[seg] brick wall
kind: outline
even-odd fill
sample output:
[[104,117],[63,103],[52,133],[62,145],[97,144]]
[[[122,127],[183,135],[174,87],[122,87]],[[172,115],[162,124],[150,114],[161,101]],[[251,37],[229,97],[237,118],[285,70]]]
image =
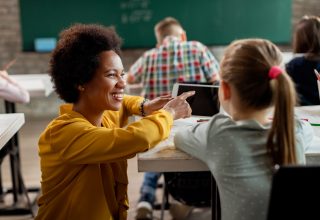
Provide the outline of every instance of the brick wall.
[[319,0],[292,0],[293,4],[292,10],[292,23],[295,24],[302,16],[307,15],[315,15],[320,16],[320,4]]
[[[17,58],[15,65],[10,68],[9,72],[15,74],[46,73],[48,68],[49,53],[21,52],[21,35],[19,11],[19,0],[0,0],[0,68],[12,59]],[[26,105],[18,105],[18,110],[20,110],[31,116],[52,115],[56,114],[57,107],[61,102],[54,93],[50,97],[37,99],[32,100],[30,104]],[[320,15],[320,7],[319,0],[292,0],[293,4],[292,9],[292,22],[293,26],[304,14],[311,14]],[[142,49],[138,49],[134,50],[123,50],[123,62],[126,69],[145,51]],[[222,51],[221,47],[212,47],[213,52],[219,57]],[[0,107],[0,112],[3,112],[3,106]]]

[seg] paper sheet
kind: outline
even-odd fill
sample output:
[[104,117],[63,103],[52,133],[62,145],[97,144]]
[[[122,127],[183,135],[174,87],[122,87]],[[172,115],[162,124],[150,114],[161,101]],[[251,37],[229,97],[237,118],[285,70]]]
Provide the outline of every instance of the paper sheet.
[[306,106],[304,107],[296,107],[295,109],[295,113],[297,117],[297,118],[308,121],[310,123],[313,125],[320,125],[320,106]]

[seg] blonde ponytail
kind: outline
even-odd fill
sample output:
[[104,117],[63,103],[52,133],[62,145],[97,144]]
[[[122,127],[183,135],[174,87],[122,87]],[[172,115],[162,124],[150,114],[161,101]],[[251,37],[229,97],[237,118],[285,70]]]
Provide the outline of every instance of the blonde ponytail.
[[270,80],[273,97],[274,109],[274,113],[272,125],[269,136],[267,142],[267,148],[271,155],[273,159],[274,164],[284,165],[297,163],[296,152],[295,147],[296,143],[295,136],[294,111],[294,107],[296,103],[296,99],[295,90],[292,82],[286,73],[283,73]]

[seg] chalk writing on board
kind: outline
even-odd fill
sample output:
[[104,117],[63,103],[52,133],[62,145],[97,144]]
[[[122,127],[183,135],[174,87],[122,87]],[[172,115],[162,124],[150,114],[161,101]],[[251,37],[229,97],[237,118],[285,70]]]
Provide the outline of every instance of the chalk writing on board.
[[148,22],[151,20],[152,16],[152,11],[149,7],[150,3],[150,0],[127,0],[129,1],[122,2],[120,3],[121,17],[121,23],[124,24],[131,24],[144,22]]

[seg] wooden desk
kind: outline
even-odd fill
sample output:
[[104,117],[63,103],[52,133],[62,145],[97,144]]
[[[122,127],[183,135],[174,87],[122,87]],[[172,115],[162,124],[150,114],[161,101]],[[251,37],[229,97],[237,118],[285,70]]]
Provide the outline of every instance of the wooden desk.
[[[25,122],[24,115],[23,113],[14,113],[10,114],[0,114],[0,163],[1,165],[6,155],[10,155],[11,174],[12,180],[13,204],[10,206],[1,206],[0,215],[22,214],[31,213],[31,208],[30,201],[27,193],[23,184],[22,178],[18,161],[15,153],[17,149],[15,138],[15,136],[19,130]],[[18,200],[18,193],[14,193],[19,191],[20,186],[22,187],[21,191],[25,194],[27,198],[28,208],[18,208],[17,204]],[[4,201],[4,194],[2,190],[2,184],[1,186],[1,201]]]
[[2,151],[6,144],[18,131],[21,128],[25,121],[23,113],[16,113],[14,114],[0,114],[0,151]]
[[207,171],[209,170],[206,164],[199,160],[194,158],[186,153],[174,147],[173,140],[174,135],[175,134],[171,133],[170,137],[160,143],[154,148],[146,152],[138,154],[138,172],[179,172],[202,171]]
[[[177,130],[179,126],[186,126],[191,123],[197,121],[194,119],[187,119],[190,120],[183,124],[183,120],[176,121],[173,127],[170,137],[160,143],[154,148],[146,152],[138,154],[138,172],[177,172],[200,171],[209,171],[208,167],[201,161],[181,151],[174,146],[173,140],[174,134]],[[307,164],[320,164],[320,126],[313,126],[315,137],[311,146],[307,149],[305,154],[307,160]],[[319,120],[320,124],[320,106],[307,106],[303,107],[297,107],[296,110],[297,115],[301,118],[308,118],[314,120]],[[212,219],[216,219],[214,215]]]
[[[160,143],[154,148],[146,152],[138,154],[138,172],[173,172],[196,171],[207,171],[209,170],[205,164],[201,161],[176,148],[175,147],[173,141],[174,134],[177,129],[177,124],[174,124],[173,129],[169,138],[165,140]],[[312,163],[312,164],[316,163],[320,164],[320,126],[312,126],[314,130],[315,137],[311,146],[307,149],[305,153],[307,160],[308,164]],[[297,112],[299,117],[304,118],[312,117],[312,116],[320,118],[320,106],[305,106],[303,107],[297,107],[296,113]],[[178,126],[182,124],[178,122]]]
[[[25,189],[24,184],[21,173],[21,168],[19,148],[18,132],[17,131],[11,139],[11,145],[12,149],[9,151],[5,151],[6,154],[1,154],[1,161],[8,153],[10,156],[10,161],[12,181],[12,190],[8,190],[7,192],[3,192],[1,177],[1,171],[0,174],[0,195],[3,196],[8,193],[12,193],[14,203],[18,203],[19,195],[25,194],[25,191],[30,192],[39,192],[39,188],[33,188]],[[30,98],[45,97],[49,96],[53,91],[53,85],[51,82],[50,77],[46,74],[24,74],[22,75],[9,75],[16,81],[24,88],[29,92]],[[15,207],[8,210],[0,209],[0,215],[10,215],[27,214],[31,212],[33,215],[31,208],[24,209],[20,209]],[[6,113],[16,113],[16,107],[14,102],[5,101],[5,109]]]

